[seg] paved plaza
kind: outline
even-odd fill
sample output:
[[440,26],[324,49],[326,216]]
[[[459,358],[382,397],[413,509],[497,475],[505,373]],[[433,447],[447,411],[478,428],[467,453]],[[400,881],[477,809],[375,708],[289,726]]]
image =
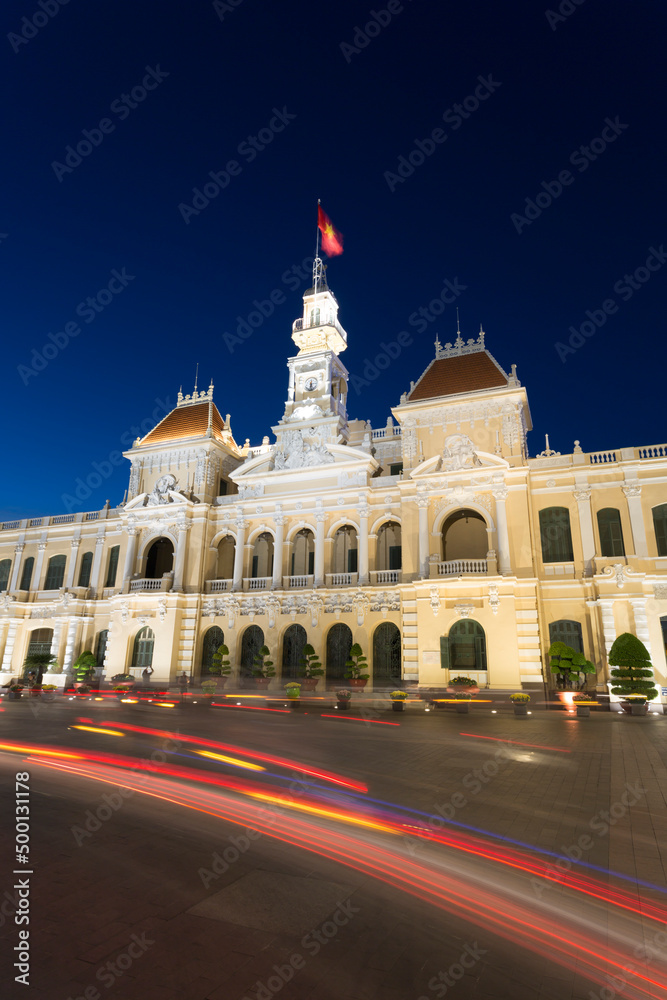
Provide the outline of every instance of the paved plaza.
[[[240,826],[139,793],[118,808],[105,811],[92,833],[85,826],[113,788],[36,766],[30,768],[32,821],[31,986],[14,985],[11,954],[17,930],[3,908],[2,995],[54,1000],[112,998],[131,1000],[262,1000],[275,996],[292,1000],[415,1000],[449,995],[480,1000],[566,1000],[601,995],[578,971],[501,939],[463,918],[355,869],[265,836],[244,843]],[[461,715],[412,703],[402,715],[374,708],[365,722],[353,711],[350,718],[324,718],[317,712],[282,714],[228,710],[121,711],[114,707],[63,702],[35,717],[26,703],[6,704],[0,718],[2,740],[109,750],[109,738],[67,730],[77,716],[94,717],[94,725],[112,717],[148,727],[164,727],[298,760],[365,782],[371,798],[451,820],[458,830],[475,830],[563,856],[585,837],[587,863],[659,887],[667,886],[666,803],[667,720],[662,716],[635,718],[604,712],[585,720],[554,710],[516,719],[510,712]],[[13,813],[3,805],[3,893],[12,887]],[[22,769],[20,756],[1,753],[2,802],[11,804],[14,774]],[[544,889],[544,900],[560,912],[571,906],[560,885],[550,882]],[[145,756],[154,743],[127,737],[121,752]],[[519,876],[513,891],[535,899],[535,886]],[[234,842],[237,856],[230,865],[216,860]],[[660,891],[643,886],[642,896],[662,903]],[[407,843],[394,846],[412,857]],[[628,923],[629,937],[639,931]]]

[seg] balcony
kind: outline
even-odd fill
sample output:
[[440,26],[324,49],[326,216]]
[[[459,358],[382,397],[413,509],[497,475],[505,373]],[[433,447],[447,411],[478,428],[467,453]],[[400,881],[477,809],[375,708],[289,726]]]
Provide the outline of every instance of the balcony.
[[152,578],[134,579],[130,581],[130,593],[150,592],[159,591],[168,591],[172,589],[173,577],[170,575],[160,578]]
[[206,582],[206,593],[218,593],[232,590],[232,579],[217,579]]
[[374,585],[392,585],[401,582],[401,575],[402,571],[399,569],[393,569],[389,570],[370,571],[371,583]]
[[348,573],[337,573],[325,574],[326,587],[343,587],[356,586],[358,582],[358,573],[346,572]]
[[312,588],[314,580],[314,575],[310,574],[311,575],[299,575],[283,576],[283,589],[287,590]]
[[271,589],[272,581],[272,577],[261,577],[245,578],[243,581],[243,591],[254,591]]
[[448,560],[431,564],[431,577],[457,577],[463,575],[486,575],[488,572],[488,563],[487,559],[460,559],[456,560]]

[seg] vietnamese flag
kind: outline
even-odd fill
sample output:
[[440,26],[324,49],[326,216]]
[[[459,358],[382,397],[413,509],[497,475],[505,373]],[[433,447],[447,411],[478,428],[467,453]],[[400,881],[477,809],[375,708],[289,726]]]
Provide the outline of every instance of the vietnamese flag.
[[322,248],[327,255],[331,257],[339,255],[343,253],[343,235],[335,229],[329,218],[318,202],[318,227],[322,234]]

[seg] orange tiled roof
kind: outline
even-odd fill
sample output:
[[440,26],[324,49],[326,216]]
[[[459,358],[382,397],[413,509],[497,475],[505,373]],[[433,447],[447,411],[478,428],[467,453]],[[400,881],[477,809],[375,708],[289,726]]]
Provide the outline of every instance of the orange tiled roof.
[[[209,402],[204,402],[175,408],[150,432],[141,441],[142,446],[164,442],[205,436],[208,425],[209,413]],[[216,440],[223,441],[222,432],[225,426],[220,414],[215,404],[211,402],[212,412],[212,434]]]
[[506,386],[508,379],[486,350],[473,353],[434,360],[426,370],[413,389],[408,395],[409,402]]

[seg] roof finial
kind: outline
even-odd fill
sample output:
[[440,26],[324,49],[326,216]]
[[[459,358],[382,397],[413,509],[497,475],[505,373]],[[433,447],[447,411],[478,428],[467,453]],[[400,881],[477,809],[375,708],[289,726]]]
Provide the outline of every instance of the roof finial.
[[459,309],[457,306],[457,337],[455,343],[455,347],[460,347],[464,344],[463,340],[461,336],[460,325],[459,313]]
[[199,366],[197,361],[196,366],[196,371],[194,387],[194,392],[196,396],[197,391],[198,375],[198,368]]

